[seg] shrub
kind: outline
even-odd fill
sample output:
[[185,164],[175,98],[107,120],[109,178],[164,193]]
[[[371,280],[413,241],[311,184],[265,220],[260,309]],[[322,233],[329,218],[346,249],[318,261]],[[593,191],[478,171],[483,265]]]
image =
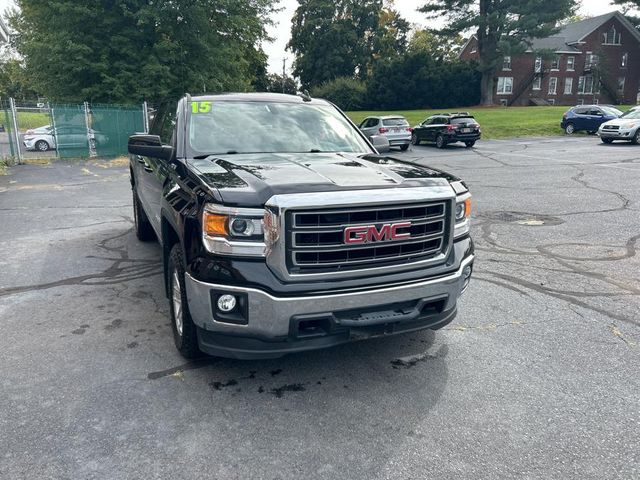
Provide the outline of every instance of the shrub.
[[343,110],[361,110],[365,105],[366,85],[361,81],[348,77],[339,77],[335,79],[324,83],[319,86],[314,88],[311,93],[313,97],[323,98],[334,103]]

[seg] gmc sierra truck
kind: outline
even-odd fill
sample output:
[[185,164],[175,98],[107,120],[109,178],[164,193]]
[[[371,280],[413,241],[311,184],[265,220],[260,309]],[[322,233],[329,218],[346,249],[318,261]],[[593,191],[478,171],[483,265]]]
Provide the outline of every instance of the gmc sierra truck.
[[475,251],[469,233],[471,195],[462,180],[444,172],[386,156],[389,141],[381,137],[366,138],[344,113],[329,102],[302,95],[240,94],[189,96],[162,106],[155,113],[149,134],[134,134],[128,141],[136,236],[143,241],[158,239],[162,247],[166,293],[169,300],[174,340],[179,352],[188,359],[201,354],[247,359],[278,357],[288,353],[323,348],[369,337],[440,328],[452,321],[457,311],[457,301],[470,283]]

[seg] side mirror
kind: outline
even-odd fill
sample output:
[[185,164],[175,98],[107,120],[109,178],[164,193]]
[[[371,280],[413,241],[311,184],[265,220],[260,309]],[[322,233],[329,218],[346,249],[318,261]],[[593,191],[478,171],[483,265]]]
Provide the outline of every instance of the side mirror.
[[370,138],[373,145],[379,153],[385,153],[390,151],[390,146],[388,138],[384,136],[380,135],[375,135]]
[[128,142],[128,150],[130,154],[164,159],[169,161],[173,155],[173,147],[167,145],[163,145],[159,136],[158,135],[140,134],[135,134],[130,136]]

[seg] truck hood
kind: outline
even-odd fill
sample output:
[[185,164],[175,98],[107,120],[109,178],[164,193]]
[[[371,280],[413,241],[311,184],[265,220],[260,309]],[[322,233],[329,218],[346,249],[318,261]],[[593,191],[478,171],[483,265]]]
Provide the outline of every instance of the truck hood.
[[366,189],[448,185],[452,181],[459,180],[453,176],[438,170],[379,155],[361,155],[338,153],[262,153],[258,154],[232,154],[216,156],[210,156],[205,159],[188,160],[191,169],[199,178],[225,204],[240,206],[261,206],[272,196],[278,194]]

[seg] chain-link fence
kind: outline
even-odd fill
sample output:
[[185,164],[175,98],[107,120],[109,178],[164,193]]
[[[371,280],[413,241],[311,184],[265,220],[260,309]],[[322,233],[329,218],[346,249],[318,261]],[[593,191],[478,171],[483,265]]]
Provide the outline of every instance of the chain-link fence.
[[147,131],[146,105],[134,106],[75,104],[51,104],[40,102],[17,102],[12,99],[0,100],[0,160],[7,160],[14,163],[37,159],[60,158],[113,157],[127,154],[127,140],[132,133]]

